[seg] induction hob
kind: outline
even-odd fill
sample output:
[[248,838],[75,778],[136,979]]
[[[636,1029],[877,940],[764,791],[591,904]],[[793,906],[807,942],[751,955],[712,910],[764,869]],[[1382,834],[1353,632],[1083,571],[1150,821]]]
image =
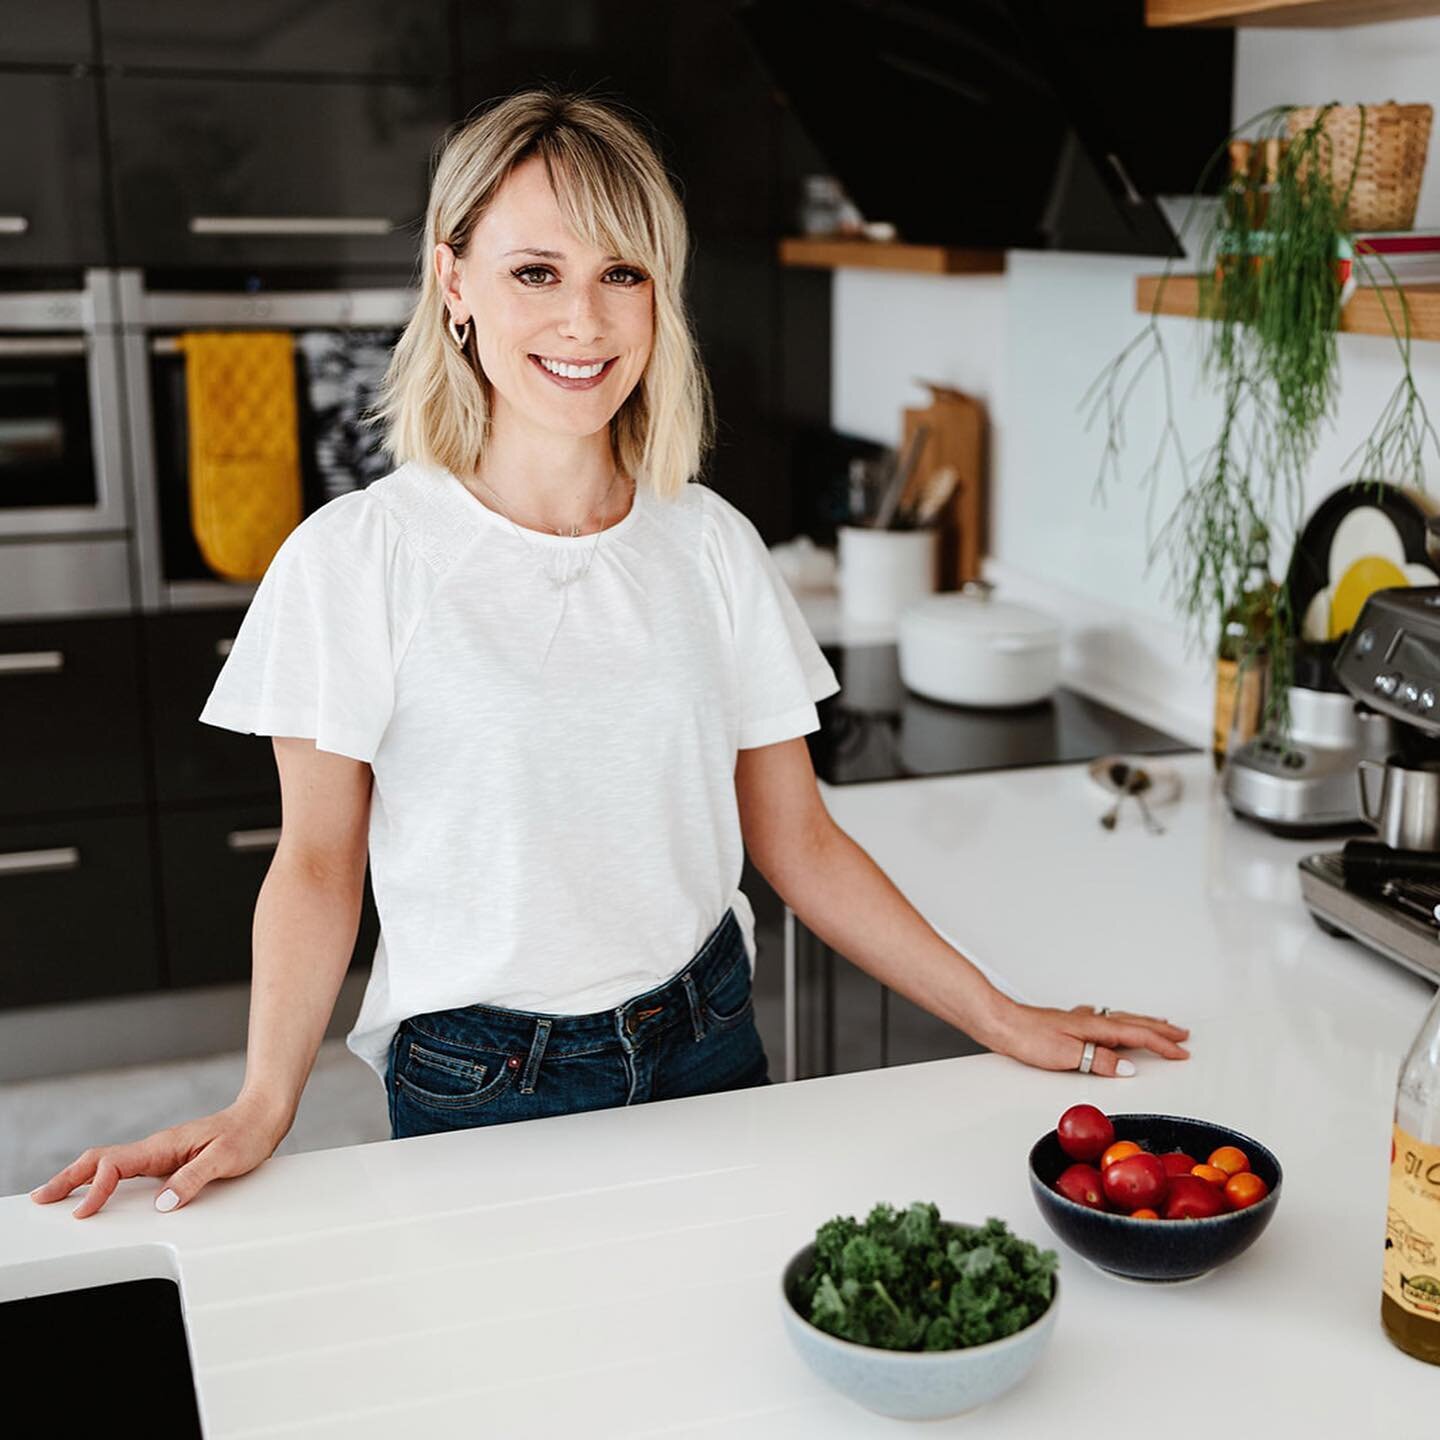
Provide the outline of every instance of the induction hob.
[[833,644],[820,646],[842,684],[839,691],[816,705],[822,727],[807,737],[816,775],[833,785],[1085,761],[1104,755],[1195,753],[1195,747],[1068,688],[1060,687],[1052,699],[1014,708],[965,707],[927,699],[907,690],[900,678],[897,644]]

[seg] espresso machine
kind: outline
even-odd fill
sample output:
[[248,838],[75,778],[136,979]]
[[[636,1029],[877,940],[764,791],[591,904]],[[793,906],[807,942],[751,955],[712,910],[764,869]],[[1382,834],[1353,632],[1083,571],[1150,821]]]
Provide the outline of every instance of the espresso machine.
[[[1357,809],[1374,831],[1374,838],[1346,840],[1342,848],[1308,855],[1299,862],[1302,898],[1326,933],[1348,936],[1433,981],[1440,981],[1440,586],[1379,589],[1368,597],[1334,662],[1334,674],[1361,709],[1391,720],[1393,745],[1384,758],[1361,758],[1354,769]],[[1440,551],[1440,523],[1430,521],[1426,542],[1434,559]]]

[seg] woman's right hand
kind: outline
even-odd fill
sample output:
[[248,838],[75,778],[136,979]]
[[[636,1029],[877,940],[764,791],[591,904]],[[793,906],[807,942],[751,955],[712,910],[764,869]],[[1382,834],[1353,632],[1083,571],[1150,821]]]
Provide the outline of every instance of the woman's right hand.
[[[282,1118],[271,1104],[243,1093],[232,1105],[212,1114],[155,1132],[146,1138],[125,1144],[90,1148],[30,1194],[37,1203],[46,1204],[66,1198],[77,1186],[89,1184],[89,1190],[71,1214],[84,1219],[102,1208],[122,1178],[153,1176],[167,1180],[157,1199],[157,1208],[173,1209],[188,1203],[212,1180],[242,1176],[256,1168],[275,1151],[291,1126],[288,1118]],[[168,1190],[178,1198],[162,1208],[159,1201]]]

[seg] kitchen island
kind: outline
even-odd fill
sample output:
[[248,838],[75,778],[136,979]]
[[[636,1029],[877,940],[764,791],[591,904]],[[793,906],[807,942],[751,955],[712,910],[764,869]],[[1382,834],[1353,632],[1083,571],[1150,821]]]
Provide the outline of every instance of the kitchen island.
[[[1022,999],[1065,1006],[1086,1002],[1165,1015],[1192,1028],[1187,1063],[1132,1052],[1140,1073],[1125,1081],[1037,1071],[989,1054],[476,1130],[273,1158],[250,1176],[210,1186],[192,1206],[163,1216],[152,1208],[159,1181],[127,1179],[97,1216],[76,1222],[71,1200],[40,1208],[24,1195],[0,1199],[0,1298],[156,1273],[179,1280],[207,1437],[383,1437],[450,1430],[476,1436],[881,1436],[904,1430],[832,1392],[806,1370],[782,1334],[777,1283],[783,1265],[828,1217],[932,1199],[948,1219],[1006,1218],[1015,1232],[1058,1250],[1063,1294],[1053,1343],[1025,1384],[973,1416],[933,1423],[925,1432],[1032,1438],[1070,1424],[1113,1427],[1122,1411],[1168,1437],[1410,1434],[1425,1426],[1440,1373],[1394,1350],[1378,1326],[1390,1119],[1396,1068],[1433,992],[1420,977],[1317,928],[1299,901],[1296,859],[1323,844],[1277,840],[1230,817],[1205,755],[1170,760],[1186,782],[1180,802],[1156,811],[1168,833],[1150,836],[1132,811],[1108,834],[1096,821],[1108,802],[1079,764],[825,789],[826,804],[930,921]],[[1102,1276],[1054,1238],[1035,1209],[1024,1169],[1029,1145],[1079,1099],[1112,1111],[1176,1112],[1230,1124],[1271,1146],[1286,1170],[1277,1216],[1253,1249],[1230,1266],[1189,1284],[1153,1288]],[[78,1353],[104,1336],[65,1336]]]

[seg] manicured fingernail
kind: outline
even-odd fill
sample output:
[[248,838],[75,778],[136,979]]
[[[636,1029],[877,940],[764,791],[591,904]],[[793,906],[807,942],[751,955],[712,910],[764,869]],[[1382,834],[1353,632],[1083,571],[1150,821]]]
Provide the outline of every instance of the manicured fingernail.
[[177,1193],[167,1187],[157,1198],[155,1202],[156,1209],[165,1212],[173,1210],[179,1202]]
[[29,1191],[30,1199],[36,1197],[44,1187],[43,1186],[38,1186],[30,1192]]
[[1126,1059],[1119,1059],[1116,1065],[1116,1074],[1125,1077],[1133,1076],[1136,1072],[1136,1068],[1133,1062]]

